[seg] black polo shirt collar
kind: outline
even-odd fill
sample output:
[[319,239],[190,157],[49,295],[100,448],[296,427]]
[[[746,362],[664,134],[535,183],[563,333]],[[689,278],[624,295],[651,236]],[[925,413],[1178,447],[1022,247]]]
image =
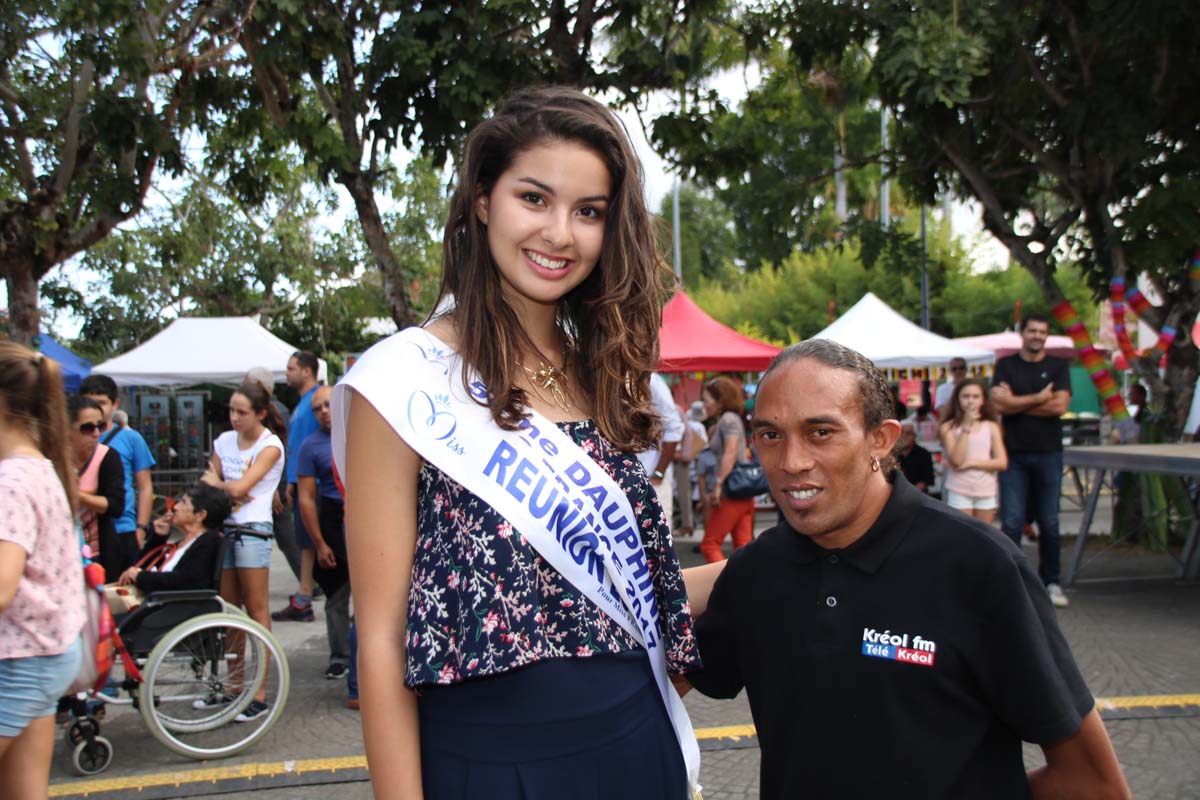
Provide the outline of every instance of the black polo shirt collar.
[[835,554],[843,561],[864,572],[876,573],[891,554],[906,537],[922,501],[922,494],[897,470],[894,474],[892,490],[889,498],[877,519],[862,537],[847,547],[836,549],[827,549],[815,544],[809,537],[799,533],[787,526],[787,531],[796,543],[795,557],[802,563],[809,563],[823,557]]

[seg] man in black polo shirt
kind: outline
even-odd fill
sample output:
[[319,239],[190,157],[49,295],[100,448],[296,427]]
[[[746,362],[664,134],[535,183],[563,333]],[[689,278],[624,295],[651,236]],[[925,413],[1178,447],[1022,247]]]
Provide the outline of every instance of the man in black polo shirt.
[[[863,356],[831,341],[813,340],[785,349],[759,384],[753,427],[756,450],[786,523],[769,530],[724,562],[686,572],[704,669],[686,678],[705,695],[728,698],[747,690],[761,749],[761,798],[799,798],[1075,798],[1128,797],[1128,789],[1102,722],[1059,628],[1044,588],[1019,548],[989,527],[918,493],[899,473],[889,482],[900,424],[890,418],[891,400],[885,379]],[[1048,765],[1026,775],[1022,760],[1022,740],[1041,744]]]
[[997,361],[990,394],[996,410],[1003,415],[1004,442],[1008,455],[1008,468],[999,474],[1001,526],[1005,534],[1019,546],[1023,529],[1028,519],[1035,519],[1038,528],[1039,574],[1055,606],[1064,607],[1069,603],[1060,586],[1059,502],[1063,467],[1061,423],[1059,417],[1070,408],[1070,378],[1067,361],[1045,354],[1045,343],[1049,333],[1049,323],[1043,315],[1031,314],[1023,320],[1021,328],[1022,347],[1017,353]]

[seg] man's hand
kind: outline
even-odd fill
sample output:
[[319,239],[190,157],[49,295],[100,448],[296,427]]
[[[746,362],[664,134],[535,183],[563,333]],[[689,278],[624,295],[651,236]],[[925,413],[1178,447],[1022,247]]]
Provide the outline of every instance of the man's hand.
[[284,504],[281,498],[278,489],[272,494],[272,512],[275,516],[281,514],[284,510]]
[[290,508],[294,507],[295,499],[295,484],[288,483],[286,488],[285,495],[285,501],[286,507]]
[[136,579],[142,570],[137,567],[130,567],[122,573],[118,581],[119,585],[133,585],[136,581]]
[[329,569],[335,568],[337,563],[336,558],[334,553],[327,543],[321,542],[316,545],[316,558],[318,563],[322,568]]
[[1006,382],[1001,382],[993,387],[992,388],[992,392],[995,399],[1002,401],[1008,401],[1012,399],[1013,395],[1011,386]]
[[1054,388],[1053,383],[1048,383],[1044,388],[1037,393],[1038,405],[1052,400],[1054,395]]

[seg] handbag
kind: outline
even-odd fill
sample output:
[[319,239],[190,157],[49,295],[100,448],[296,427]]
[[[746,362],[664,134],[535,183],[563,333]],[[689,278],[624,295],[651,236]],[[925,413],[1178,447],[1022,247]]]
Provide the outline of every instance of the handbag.
[[763,469],[756,457],[752,456],[748,461],[735,463],[734,467],[725,480],[723,486],[723,495],[731,499],[741,499],[752,498],[770,491]]
[[[135,610],[143,604],[146,595],[134,585],[121,585],[117,583],[104,584],[104,596],[111,611],[114,615],[125,614]],[[154,548],[147,553],[133,565],[144,570],[152,569],[167,561],[174,553],[177,546],[173,543],[165,543]]]
[[68,689],[67,694],[74,695],[81,692],[98,691],[106,684],[115,659],[114,650],[115,624],[110,608],[105,602],[99,590],[103,585],[104,568],[97,563],[91,562],[84,567],[86,618],[81,634],[83,645],[83,655],[78,673]]

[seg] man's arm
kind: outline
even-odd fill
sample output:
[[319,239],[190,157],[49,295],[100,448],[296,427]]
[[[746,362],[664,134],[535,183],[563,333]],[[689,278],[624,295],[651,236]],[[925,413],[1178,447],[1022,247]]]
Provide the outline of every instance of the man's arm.
[[1051,399],[1027,410],[1026,413],[1032,416],[1045,417],[1059,417],[1068,412],[1070,404],[1070,390],[1058,390],[1053,392]]
[[1133,797],[1097,709],[1093,709],[1084,719],[1078,732],[1063,741],[1042,747],[1047,761],[1046,766],[1029,772],[1029,781],[1033,797],[1037,800],[1126,800]]
[[1034,394],[1018,395],[1013,392],[1011,386],[1006,382],[1000,382],[993,386],[990,391],[991,398],[998,412],[1007,415],[1023,413],[1030,413],[1033,409],[1054,399],[1053,383],[1049,383],[1040,391]]
[[137,509],[137,519],[139,543],[144,542],[144,532],[149,530],[152,516],[154,497],[153,485],[149,468],[135,472],[135,477],[137,497],[136,503]]
[[320,528],[317,504],[317,479],[312,476],[298,475],[298,498],[301,517],[306,530],[313,541],[318,563],[329,570],[336,565],[336,560],[331,549],[325,541]]

